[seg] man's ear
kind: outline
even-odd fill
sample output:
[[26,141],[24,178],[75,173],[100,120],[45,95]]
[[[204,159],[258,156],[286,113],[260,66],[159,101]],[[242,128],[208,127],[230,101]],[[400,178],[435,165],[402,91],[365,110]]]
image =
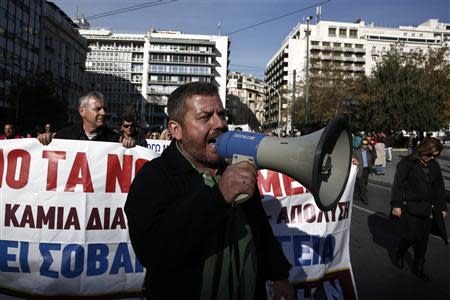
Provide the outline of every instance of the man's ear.
[[81,117],[84,118],[85,113],[84,115],[85,110],[84,107],[80,107],[78,110]]
[[172,135],[172,137],[178,141],[180,141],[182,138],[182,126],[178,122],[173,120],[169,120],[168,125],[168,127]]

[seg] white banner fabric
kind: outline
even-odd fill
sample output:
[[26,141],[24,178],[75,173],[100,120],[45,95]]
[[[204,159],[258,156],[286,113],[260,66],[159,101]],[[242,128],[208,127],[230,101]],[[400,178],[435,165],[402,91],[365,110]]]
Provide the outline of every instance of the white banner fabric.
[[170,142],[170,140],[160,140],[150,139],[146,139],[148,146],[148,148],[159,154],[163,152],[163,150],[167,148],[169,146]]

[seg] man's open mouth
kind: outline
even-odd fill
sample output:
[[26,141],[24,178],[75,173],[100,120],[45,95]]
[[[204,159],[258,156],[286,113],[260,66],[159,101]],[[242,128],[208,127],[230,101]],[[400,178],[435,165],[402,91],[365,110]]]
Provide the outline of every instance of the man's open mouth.
[[215,138],[212,138],[207,141],[210,146],[214,146],[215,148],[215,142],[216,144],[217,137],[213,137]]

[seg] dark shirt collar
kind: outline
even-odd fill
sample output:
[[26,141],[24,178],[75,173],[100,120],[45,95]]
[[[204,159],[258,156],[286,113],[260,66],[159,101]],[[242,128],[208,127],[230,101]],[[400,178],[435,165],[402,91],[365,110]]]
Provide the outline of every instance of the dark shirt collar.
[[[83,124],[82,122],[80,125],[80,139],[83,140],[89,140],[89,139],[84,129]],[[95,140],[98,136],[102,135],[102,134],[106,128],[106,125],[104,125],[99,127],[94,131],[96,134],[96,136],[92,139],[90,140]]]

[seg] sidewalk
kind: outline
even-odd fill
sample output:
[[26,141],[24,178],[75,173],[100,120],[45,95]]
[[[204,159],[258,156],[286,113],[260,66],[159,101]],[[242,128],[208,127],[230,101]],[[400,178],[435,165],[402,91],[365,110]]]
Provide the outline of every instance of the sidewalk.
[[[369,182],[371,183],[380,185],[388,187],[392,187],[394,179],[396,168],[397,163],[401,160],[401,158],[407,155],[407,149],[393,149],[392,153],[393,157],[392,161],[387,163],[385,169],[385,175],[375,175],[373,172],[369,177]],[[441,154],[437,159],[441,167],[444,180],[445,189],[450,190],[450,146],[444,145],[444,148]]]

